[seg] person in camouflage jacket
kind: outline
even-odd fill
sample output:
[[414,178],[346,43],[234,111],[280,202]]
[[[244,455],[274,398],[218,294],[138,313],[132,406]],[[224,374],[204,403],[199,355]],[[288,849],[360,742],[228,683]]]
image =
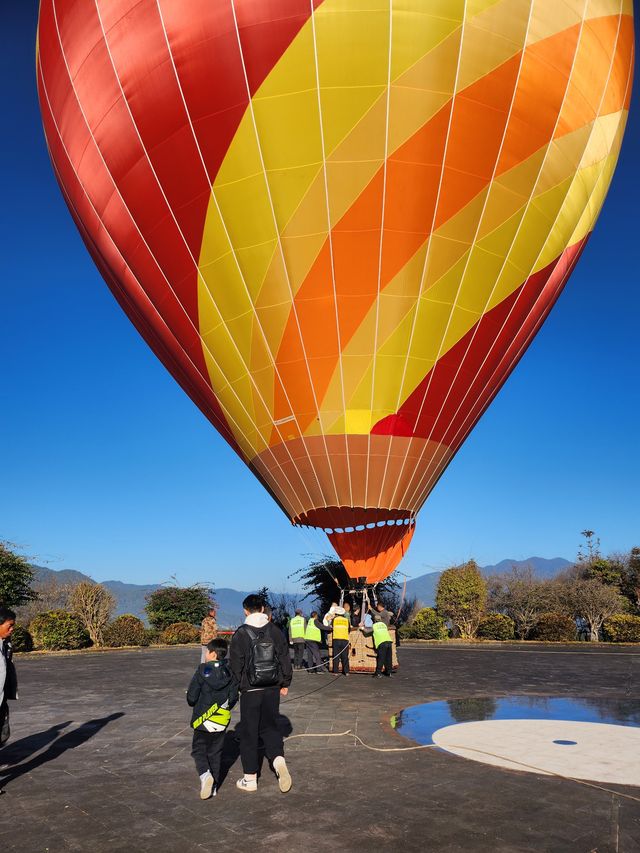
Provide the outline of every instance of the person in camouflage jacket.
[[201,623],[201,634],[200,638],[201,646],[201,664],[205,661],[207,653],[207,644],[218,636],[218,631],[216,617],[216,607],[211,607],[208,614]]

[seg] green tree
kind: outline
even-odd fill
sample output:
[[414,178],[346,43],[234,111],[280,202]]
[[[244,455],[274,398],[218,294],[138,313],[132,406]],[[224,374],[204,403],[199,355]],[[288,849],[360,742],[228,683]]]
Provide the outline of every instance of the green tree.
[[436,595],[436,609],[443,618],[450,621],[457,628],[462,638],[474,638],[479,622],[484,612],[487,599],[487,585],[473,559],[464,564],[447,569],[440,577]]
[[174,623],[185,622],[194,625],[200,623],[214,603],[214,590],[200,584],[187,587],[171,586],[160,587],[148,596],[145,608],[150,624],[156,629],[163,630]]
[[26,558],[15,553],[10,547],[10,543],[0,541],[0,604],[9,607],[18,607],[36,599],[38,594],[33,590],[34,572]]
[[608,586],[619,586],[621,582],[623,567],[617,562],[609,558],[598,557],[586,565],[585,576],[588,579],[594,579]]
[[623,562],[620,587],[621,592],[631,603],[636,610],[640,612],[640,547],[633,547]]

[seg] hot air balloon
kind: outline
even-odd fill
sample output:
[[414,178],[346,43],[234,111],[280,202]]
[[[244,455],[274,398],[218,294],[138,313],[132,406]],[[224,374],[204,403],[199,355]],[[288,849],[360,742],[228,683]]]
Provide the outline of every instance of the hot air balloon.
[[112,293],[158,357],[294,523],[324,530],[351,576],[373,584],[393,571],[410,543],[417,513],[452,458],[525,351],[560,293],[593,228],[615,168],[629,106],[634,49],[632,0],[282,0],[41,0],[37,50],[37,82],[44,128],[55,173],[76,225]]

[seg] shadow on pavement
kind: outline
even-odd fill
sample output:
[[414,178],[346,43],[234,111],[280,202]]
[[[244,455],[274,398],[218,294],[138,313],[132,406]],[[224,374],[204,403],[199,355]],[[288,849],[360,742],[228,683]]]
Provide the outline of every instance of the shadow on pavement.
[[[66,751],[82,745],[112,721],[124,716],[124,712],[117,712],[104,717],[90,720],[58,738],[52,743],[46,751],[26,762],[16,765],[6,773],[0,781],[4,786],[23,775],[31,772],[42,765],[58,758]],[[18,741],[14,746],[19,746],[22,741]],[[25,742],[31,738],[24,738]]]
[[0,753],[0,765],[14,765],[22,761],[43,748],[52,741],[56,739],[62,730],[71,724],[72,721],[65,721],[65,722],[53,725],[49,728],[44,730],[20,739],[9,744]]

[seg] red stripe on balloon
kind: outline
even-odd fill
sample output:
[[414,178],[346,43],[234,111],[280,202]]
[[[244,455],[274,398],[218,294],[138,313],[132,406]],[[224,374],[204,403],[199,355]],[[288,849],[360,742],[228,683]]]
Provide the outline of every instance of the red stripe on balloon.
[[[99,0],[99,14],[95,4],[61,0],[50,0],[42,0],[39,23],[39,61],[53,112],[71,162],[57,139],[57,132],[39,81],[43,120],[51,155],[73,215],[91,253],[112,292],[150,346],[214,425],[236,446],[218,402],[211,390],[198,327],[197,265],[210,195],[210,179],[215,177],[249,102],[231,3],[190,0],[189,4],[162,2],[160,15],[155,0]],[[235,7],[251,93],[259,86],[309,16],[309,4],[300,0],[274,0],[270,3],[236,0]],[[259,34],[269,39],[265,44],[255,41]],[[83,193],[84,185],[98,216]],[[105,229],[119,248],[116,252]]]
[[[149,280],[140,284],[132,270],[124,261],[113,240],[119,233],[118,228],[133,227],[127,211],[115,195],[112,200],[113,211],[117,214],[109,224],[98,217],[71,165],[60,139],[39,77],[38,84],[40,89],[42,118],[56,175],[69,209],[84,242],[99,270],[115,297],[135,327],[169,371],[230,445],[239,451],[219,403],[210,386],[207,375],[201,375],[176,336],[189,331],[175,322],[167,324],[148,295]],[[151,277],[160,275],[149,255],[148,261]],[[176,316],[186,321],[184,314],[176,303]],[[114,229],[111,238],[106,230],[111,224]]]
[[540,326],[559,294],[558,284],[569,276],[586,242],[586,238],[567,249],[560,257],[543,269],[534,274],[520,287],[493,309],[482,316],[478,323],[453,347],[441,357],[396,413],[382,419],[372,428],[372,433],[426,438],[458,448],[461,443],[456,436],[474,409],[478,409],[478,417],[514,368],[521,354],[516,355],[533,328]]

